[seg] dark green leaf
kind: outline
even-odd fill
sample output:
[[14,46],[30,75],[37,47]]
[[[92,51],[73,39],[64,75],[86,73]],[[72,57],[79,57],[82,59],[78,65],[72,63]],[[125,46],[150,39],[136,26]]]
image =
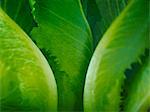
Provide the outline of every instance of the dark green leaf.
[[95,48],[97,44],[103,35],[112,23],[114,20],[122,11],[127,4],[127,0],[82,0],[84,9],[84,11],[86,14],[87,19],[89,23],[93,34],[94,42]]
[[33,16],[32,16],[30,7],[29,2],[29,0],[0,0],[0,5],[5,12],[21,27],[25,32],[29,34],[32,29],[33,26],[35,26],[35,24],[33,20]]
[[68,111],[82,110],[82,98],[84,81],[85,75],[90,58],[93,51],[92,46],[92,39],[90,30],[86,20],[83,14],[82,8],[81,5],[80,0],[31,0],[34,4],[33,11],[34,9],[33,14],[38,25],[38,27],[33,28],[32,35],[33,40],[35,40],[39,48],[41,48],[48,60],[54,72],[56,79],[58,87],[58,106],[59,110],[70,110]]

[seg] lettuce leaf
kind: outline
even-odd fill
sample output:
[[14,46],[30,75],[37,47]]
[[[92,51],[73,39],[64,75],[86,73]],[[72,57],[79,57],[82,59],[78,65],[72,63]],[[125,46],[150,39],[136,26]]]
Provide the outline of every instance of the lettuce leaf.
[[124,111],[131,112],[135,111],[140,112],[144,112],[148,111],[149,108],[150,110],[150,77],[149,79],[150,75],[150,66],[149,53],[148,56],[145,56],[144,62],[141,63],[141,68],[137,70],[136,71],[135,73],[130,80],[131,81],[127,81],[128,84],[126,84],[126,97],[124,101]]
[[149,2],[146,0],[132,0],[125,9],[113,23],[104,35],[102,39],[99,43],[95,51],[89,66],[86,79],[84,95],[84,107],[85,111],[118,111],[119,109],[121,87],[124,81],[125,77],[124,72],[132,63],[137,61],[139,58],[139,56],[143,54],[145,49],[148,45],[148,34],[147,36],[149,20],[147,10],[148,12],[148,6],[147,6]]
[[80,0],[30,0],[33,10],[33,16],[35,17],[35,21],[37,22],[38,27],[33,28],[31,35],[32,39],[37,43],[38,47],[42,50],[54,72],[58,87],[58,109],[62,111],[71,111],[82,110],[83,102],[83,97],[82,96],[83,92],[84,80],[88,64],[93,51],[92,38],[90,30],[86,20],[83,13],[81,5]]
[[19,26],[14,23],[2,10],[0,7],[0,105],[1,111],[43,111],[56,111],[57,109],[57,89],[54,77],[52,72],[48,64],[48,63],[40,51],[26,34],[21,30]]

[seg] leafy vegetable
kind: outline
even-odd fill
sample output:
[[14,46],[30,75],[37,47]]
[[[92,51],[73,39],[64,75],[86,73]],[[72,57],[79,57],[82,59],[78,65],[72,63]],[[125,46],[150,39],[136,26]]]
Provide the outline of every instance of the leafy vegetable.
[[148,44],[147,40],[148,40],[147,32],[149,20],[147,12],[148,8],[147,6],[148,2],[147,0],[132,0],[125,9],[110,27],[104,35],[102,39],[99,43],[93,56],[89,67],[86,79],[84,95],[84,107],[85,111],[115,111],[119,110],[120,97],[121,87],[125,78],[124,71],[126,69],[130,66],[130,64],[138,60],[139,56],[143,53]]
[[18,24],[21,28],[23,28],[24,31],[28,34],[30,33],[33,27],[34,25],[35,27],[35,21],[34,23],[33,17],[31,13],[30,5],[29,4],[29,0],[0,0],[0,5],[3,10]]
[[34,3],[33,10],[33,14],[38,25],[38,27],[33,28],[32,35],[32,39],[35,40],[39,48],[43,51],[53,70],[55,75],[58,87],[58,106],[59,110],[68,111],[82,110],[82,97],[84,81],[86,70],[91,56],[93,51],[92,50],[92,39],[90,30],[86,20],[83,14],[82,8],[81,5],[80,0],[31,0],[32,6]]
[[39,50],[29,38],[0,8],[0,105],[1,111],[34,111],[56,111],[57,107],[57,96],[56,85],[54,77],[52,72],[46,60],[42,54]]
[[[129,112],[138,111],[150,111],[150,62],[149,53],[150,55],[149,30],[150,20],[148,12],[149,8],[149,0],[0,0],[0,111],[8,112],[17,111],[39,111],[44,112],[67,111],[71,112],[78,111],[92,112],[107,111],[125,111]],[[92,52],[96,49],[94,53]]]
[[144,111],[146,112],[150,107],[150,77],[149,79],[150,75],[150,63],[149,63],[150,61],[148,57],[142,65],[142,67],[139,71],[138,69],[135,75],[134,74],[131,81],[129,82],[128,80],[128,85],[126,87],[127,90],[125,91],[128,91],[127,96],[125,99],[124,104],[125,108],[124,110],[128,112],[132,112],[135,111],[140,112],[144,112]]
[[111,24],[115,19],[122,11],[127,4],[127,0],[81,0],[83,1],[83,5],[85,13],[86,13],[87,19],[91,27],[92,32],[93,34],[94,42],[95,48],[100,39],[109,27]]

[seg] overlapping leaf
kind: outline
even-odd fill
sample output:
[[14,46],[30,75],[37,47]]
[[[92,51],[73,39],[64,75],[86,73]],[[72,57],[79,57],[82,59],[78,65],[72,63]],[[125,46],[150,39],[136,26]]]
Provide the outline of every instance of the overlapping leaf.
[[143,59],[144,61],[140,64],[141,65],[137,67],[140,69],[136,69],[133,73],[135,74],[131,76],[133,77],[130,77],[130,80],[126,80],[125,90],[126,92],[126,97],[124,99],[124,111],[131,112],[135,111],[144,112],[148,111],[149,108],[150,110],[150,64],[149,55],[149,51],[148,51],[146,56],[143,57]]
[[29,0],[0,0],[0,6],[14,21],[22,28],[23,28],[24,31],[29,34],[32,29],[33,26],[35,26],[35,21],[34,23],[33,17],[31,13],[31,9],[29,4]]
[[102,39],[98,45],[94,54],[91,61],[88,71],[86,79],[85,89],[84,96],[84,103],[85,111],[117,111],[119,108],[120,98],[121,86],[125,77],[124,72],[130,65],[131,63],[135,62],[142,53],[144,53],[145,48],[148,44],[148,37],[147,32],[149,20],[147,10],[148,12],[148,9],[147,4],[150,3],[146,0],[132,0],[121,14],[110,27],[104,35]]
[[127,0],[82,0],[83,8],[84,6],[84,11],[86,14],[87,19],[91,27],[92,32],[93,34],[94,42],[95,48],[97,44],[103,35],[115,19],[122,11],[127,4]]
[[3,111],[11,111],[9,112],[16,111],[56,111],[57,109],[57,89],[54,77],[52,72],[48,64],[48,63],[42,54],[39,50],[26,34],[4,13],[0,7],[0,110]]
[[39,48],[41,48],[48,60],[54,72],[56,79],[58,87],[58,106],[59,110],[68,110],[73,111],[78,110],[82,110],[82,97],[84,81],[86,71],[92,52],[92,39],[90,30],[83,14],[82,8],[80,2],[80,0],[31,0],[31,3],[34,3],[33,10],[33,14],[38,25],[38,27],[35,27],[32,32],[32,36],[33,40],[35,40]]

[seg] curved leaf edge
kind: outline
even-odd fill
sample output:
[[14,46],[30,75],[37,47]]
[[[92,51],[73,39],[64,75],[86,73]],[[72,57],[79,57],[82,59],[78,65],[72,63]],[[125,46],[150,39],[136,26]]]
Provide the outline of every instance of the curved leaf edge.
[[121,96],[120,99],[120,111],[125,111],[125,109],[124,109],[126,104],[125,103],[126,99],[128,95],[128,89],[129,85],[130,85],[135,82],[133,82],[134,80],[134,78],[139,71],[140,70],[141,70],[143,66],[146,62],[149,57],[149,52],[150,50],[146,48],[144,53],[139,56],[138,60],[137,60],[130,65],[124,72],[125,78],[122,85],[122,89],[120,95]]

